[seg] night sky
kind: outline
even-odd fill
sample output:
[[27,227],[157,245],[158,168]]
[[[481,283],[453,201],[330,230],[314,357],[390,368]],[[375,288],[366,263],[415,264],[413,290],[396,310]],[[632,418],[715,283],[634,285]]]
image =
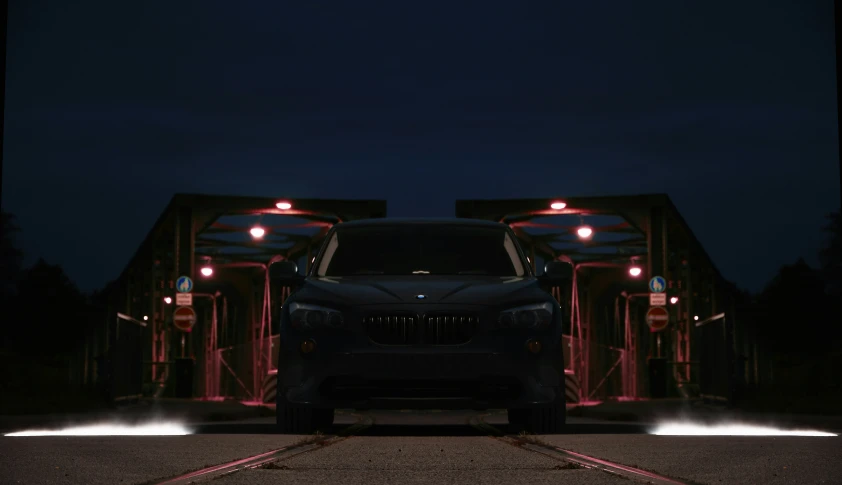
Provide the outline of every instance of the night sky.
[[393,216],[450,216],[456,198],[560,197],[664,192],[669,194],[725,276],[745,288],[758,291],[782,265],[803,257],[815,264],[825,214],[840,206],[832,0],[787,0],[599,2],[527,1],[220,1],[11,0],[9,18],[3,208],[16,214],[23,229],[20,242],[30,256],[61,264],[84,291],[96,288],[118,275],[174,192],[326,198],[386,198]]

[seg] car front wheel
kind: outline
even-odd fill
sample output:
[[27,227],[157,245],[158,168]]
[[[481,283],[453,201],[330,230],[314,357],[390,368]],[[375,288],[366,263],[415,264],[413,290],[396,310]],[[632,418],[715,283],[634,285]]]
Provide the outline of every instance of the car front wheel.
[[508,412],[509,423],[515,427],[533,434],[558,434],[563,432],[566,419],[566,411],[564,407],[558,406],[543,407],[523,409],[509,409]]
[[334,420],[334,409],[313,408],[293,405],[287,402],[283,397],[279,396],[276,411],[276,420],[278,432],[284,434],[311,434],[317,431],[327,432],[333,424]]

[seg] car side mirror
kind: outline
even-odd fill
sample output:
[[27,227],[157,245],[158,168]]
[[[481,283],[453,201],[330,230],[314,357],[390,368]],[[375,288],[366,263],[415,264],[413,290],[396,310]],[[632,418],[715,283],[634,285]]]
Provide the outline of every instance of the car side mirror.
[[294,286],[300,283],[305,278],[298,271],[298,266],[295,262],[286,260],[275,263],[270,266],[269,272],[271,280],[284,286]]
[[543,275],[540,277],[548,284],[557,285],[566,281],[572,278],[572,266],[567,263],[559,261],[550,261],[545,264]]

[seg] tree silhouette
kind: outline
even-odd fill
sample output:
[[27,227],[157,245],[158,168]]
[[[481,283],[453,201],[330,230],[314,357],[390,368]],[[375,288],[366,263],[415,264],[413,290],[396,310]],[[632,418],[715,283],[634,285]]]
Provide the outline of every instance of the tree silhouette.
[[2,238],[0,252],[0,290],[4,299],[4,303],[8,303],[7,299],[13,295],[16,283],[21,271],[24,255],[23,251],[17,246],[16,236],[20,231],[15,216],[3,210],[1,214],[2,220]]
[[758,336],[770,350],[792,356],[809,354],[821,350],[827,350],[831,343],[827,336],[836,332],[835,328],[839,325],[829,318],[830,300],[825,292],[825,282],[820,272],[810,267],[802,258],[793,264],[784,266],[757,298],[759,309],[756,315],[759,319],[757,323]]
[[827,290],[829,294],[837,299],[842,298],[842,211],[838,211],[827,215],[828,223],[823,229],[826,236],[826,240],[819,252],[819,258],[821,265],[823,275],[827,283]]
[[22,272],[17,287],[15,332],[17,348],[33,354],[46,355],[64,354],[75,350],[75,346],[83,336],[87,326],[88,306],[87,299],[67,276],[59,265],[52,265],[40,258],[33,266]]

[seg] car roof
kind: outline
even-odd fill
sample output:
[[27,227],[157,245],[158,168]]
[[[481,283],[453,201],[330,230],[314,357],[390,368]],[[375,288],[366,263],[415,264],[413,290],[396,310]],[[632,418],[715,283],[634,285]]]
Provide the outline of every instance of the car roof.
[[464,226],[479,227],[493,227],[504,228],[508,225],[498,222],[489,220],[462,218],[408,218],[404,217],[398,218],[385,218],[362,219],[339,223],[335,227],[351,227],[374,226],[399,225],[419,224]]

